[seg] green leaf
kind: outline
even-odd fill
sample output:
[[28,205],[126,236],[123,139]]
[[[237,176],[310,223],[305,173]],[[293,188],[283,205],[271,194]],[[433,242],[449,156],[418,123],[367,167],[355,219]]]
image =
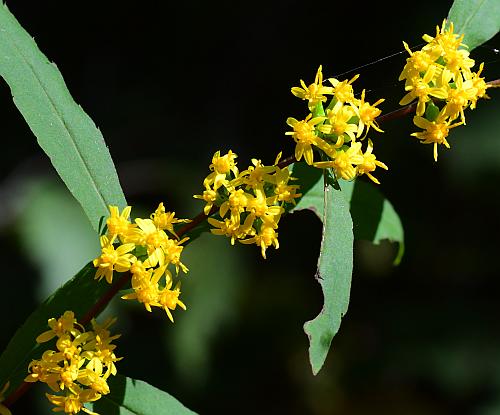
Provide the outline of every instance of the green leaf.
[[332,339],[339,330],[342,318],[348,310],[353,263],[353,223],[349,211],[349,206],[341,191],[335,190],[332,186],[326,185],[324,194],[323,234],[316,277],[322,288],[324,299],[323,309],[315,319],[304,324],[304,331],[308,336],[310,344],[309,351],[309,358],[311,363],[313,374],[317,374],[323,365],[329,350]]
[[339,180],[341,191],[336,191],[330,183],[326,188],[321,170],[308,166],[304,163],[294,163],[292,176],[297,178],[302,196],[291,212],[307,209],[313,211],[323,222],[323,235],[316,277],[322,286],[324,301],[323,310],[315,319],[306,323],[304,329],[309,338],[310,344],[309,352],[313,373],[317,374],[325,361],[333,336],[338,332],[342,318],[347,311],[349,300],[352,269],[352,247],[353,239],[366,239],[378,244],[383,239],[399,242],[400,249],[395,263],[399,262],[404,251],[403,238],[403,229],[399,217],[391,205],[374,185],[359,180],[350,182]]
[[324,190],[324,183],[322,171],[317,168],[311,167],[304,163],[298,162],[300,163],[294,163],[291,167],[292,172],[291,176],[298,179],[294,184],[300,185],[300,192],[302,196],[297,202],[295,206],[291,208],[290,212],[293,212],[306,209],[313,211],[320,220],[323,220]]
[[454,32],[460,34],[465,34],[463,42],[469,47],[470,51],[490,39],[500,31],[500,2],[497,0],[455,0],[450,9],[447,20],[454,23]]
[[35,340],[38,335],[49,329],[47,323],[49,318],[58,318],[67,310],[73,310],[77,319],[81,319],[85,314],[95,303],[110,287],[105,281],[98,282],[94,281],[95,269],[90,262],[74,277],[52,295],[33,312],[15,334],[0,357],[0,386],[10,380],[10,386],[5,396],[7,396],[19,386],[28,373],[28,365],[32,359],[38,359],[47,348],[47,344],[37,344]]
[[350,205],[350,210],[354,224],[354,231],[355,239],[360,240],[368,240],[375,244],[379,244],[383,240],[400,243],[398,253],[394,261],[395,265],[399,264],[404,253],[404,230],[400,219],[392,205],[382,194],[379,190],[376,185],[359,180],[349,182],[347,181],[340,181],[340,185],[344,196]]
[[80,203],[92,224],[93,228],[97,231],[100,217],[108,215],[107,205],[112,204],[123,208],[126,203],[112,160],[101,133],[90,118],[72,98],[58,69],[41,53],[33,39],[20,25],[4,4],[0,4],[0,74],[10,87],[14,102],[37,138],[39,144],[49,157],[56,170],[74,196]]
[[[394,263],[398,265],[404,253],[404,232],[401,220],[390,202],[380,192],[376,185],[359,180],[349,182],[340,179],[339,183],[343,194],[350,205],[350,211],[354,225],[354,236],[356,240],[368,240],[377,245],[384,239],[399,243],[399,250]],[[323,182],[320,170],[308,166],[304,163],[296,163],[293,167],[293,172],[292,176],[298,178],[301,186],[300,190],[303,195],[291,212],[307,209],[312,210],[322,221],[323,215]]]
[[175,398],[163,391],[145,382],[118,375],[109,377],[107,381],[111,392],[92,404],[92,410],[101,414],[112,415],[128,415],[132,414],[149,415],[169,414],[176,415],[187,415],[195,413],[184,406]]

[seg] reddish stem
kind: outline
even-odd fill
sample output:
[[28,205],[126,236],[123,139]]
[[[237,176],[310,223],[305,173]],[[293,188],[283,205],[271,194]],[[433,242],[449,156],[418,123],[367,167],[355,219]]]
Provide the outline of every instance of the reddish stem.
[[380,116],[376,119],[378,123],[383,123],[389,121],[402,117],[413,112],[417,106],[417,102],[413,103],[401,108]]
[[34,383],[23,382],[20,386],[5,399],[6,400],[1,403],[7,407],[9,407],[18,400],[17,399],[23,395],[30,389],[33,384]]
[[125,272],[114,284],[112,284],[108,291],[106,291],[85,315],[79,320],[80,324],[85,325],[89,324],[91,320],[104,310],[107,305],[118,292],[124,287],[126,283],[130,280],[131,276],[129,272]]
[[188,223],[176,231],[178,237],[179,236],[180,237],[194,228],[205,220],[217,210],[217,208],[214,204],[211,209],[208,215],[207,215],[203,212],[200,213],[195,217]]

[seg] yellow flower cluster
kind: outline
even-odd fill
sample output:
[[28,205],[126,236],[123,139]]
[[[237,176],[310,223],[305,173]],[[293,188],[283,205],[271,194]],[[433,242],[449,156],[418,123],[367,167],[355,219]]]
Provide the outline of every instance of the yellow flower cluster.
[[124,299],[135,299],[144,305],[147,310],[151,312],[151,307],[159,307],[164,309],[169,319],[173,322],[173,317],[170,310],[175,310],[178,304],[181,308],[187,309],[179,298],[180,292],[180,281],[173,287],[173,274],[168,268],[171,264],[175,269],[177,275],[181,269],[185,274],[188,270],[180,259],[183,248],[182,244],[190,238],[180,239],[175,232],[174,225],[178,223],[186,223],[190,220],[175,218],[175,212],[166,212],[162,202],[155,211],[148,219],[136,218],[134,225],[129,218],[132,209],[129,205],[120,212],[117,206],[109,206],[110,215],[106,222],[107,228],[107,234],[100,237],[102,254],[92,262],[97,269],[95,279],[105,278],[108,283],[112,283],[113,272],[124,272],[128,271],[132,274],[131,283],[133,292],[120,297]]
[[56,338],[56,350],[46,350],[40,360],[32,360],[28,367],[29,374],[24,380],[31,383],[39,381],[47,384],[55,394],[46,394],[49,401],[56,406],[52,411],[76,414],[82,410],[89,414],[95,414],[83,406],[87,402],[94,402],[110,392],[107,380],[109,376],[117,373],[115,362],[122,359],[116,357],[114,351],[116,346],[111,343],[121,335],[111,336],[108,329],[117,319],[108,319],[102,326],[92,319],[92,330],[86,331],[83,326],[78,323],[72,311],[66,311],[59,319],[52,318],[48,320],[49,330],[39,335],[36,340],[40,344]]
[[[314,82],[308,86],[301,80],[301,87],[293,87],[291,91],[293,95],[308,102],[309,114],[301,121],[291,117],[287,119],[287,124],[294,129],[285,135],[291,135],[296,143],[295,152],[295,157],[299,162],[303,156],[307,164],[320,168],[332,168],[337,178],[351,180],[358,176],[365,174],[378,185],[379,181],[371,174],[377,167],[388,169],[385,164],[377,160],[373,152],[373,142],[367,138],[366,150],[362,150],[362,142],[366,137],[371,128],[379,132],[383,132],[377,124],[376,119],[382,112],[377,106],[385,100],[381,99],[372,104],[365,100],[365,90],[362,91],[360,98],[355,97],[352,84],[360,75],[355,76],[350,80],[340,81],[334,78],[327,79],[331,86],[323,86],[322,66],[319,66]],[[314,149],[319,153],[321,161],[314,162]],[[328,101],[327,96],[332,96],[325,111],[324,105]]]
[[279,221],[287,203],[295,204],[295,199],[302,195],[297,193],[299,185],[288,185],[289,180],[295,180],[290,175],[289,167],[281,168],[277,165],[282,154],[279,154],[273,166],[264,166],[260,160],[252,159],[252,165],[245,170],[240,172],[236,164],[237,155],[230,150],[227,154],[221,156],[219,150],[215,153],[209,167],[211,172],[204,180],[205,191],[200,195],[193,196],[206,202],[204,213],[208,216],[217,213],[216,217],[209,217],[208,222],[214,227],[211,232],[217,235],[224,235],[230,238],[233,246],[236,240],[244,244],[255,244],[261,247],[262,256],[266,259],[266,249],[272,245],[277,249],[279,247],[277,230]]
[[486,91],[489,86],[480,76],[484,66],[482,62],[477,72],[472,72],[475,61],[469,57],[469,52],[461,47],[467,47],[462,42],[464,35],[453,34],[454,28],[452,22],[446,30],[446,19],[440,28],[436,27],[436,36],[423,35],[426,44],[422,49],[414,52],[403,42],[405,48],[410,55],[402,72],[399,77],[400,81],[405,79],[405,89],[407,93],[400,101],[400,105],[406,105],[417,99],[416,115],[413,120],[414,124],[424,131],[411,134],[418,138],[424,144],[434,144],[434,158],[437,162],[437,145],[442,144],[449,149],[450,145],[446,139],[451,129],[465,123],[464,110],[468,107],[475,109],[478,98],[488,98]]

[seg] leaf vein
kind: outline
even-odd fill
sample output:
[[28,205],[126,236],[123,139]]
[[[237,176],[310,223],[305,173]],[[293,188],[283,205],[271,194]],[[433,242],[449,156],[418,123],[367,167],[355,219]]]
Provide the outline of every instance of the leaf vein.
[[[59,111],[51,96],[48,92],[45,85],[39,77],[36,70],[23,53],[21,48],[17,44],[14,36],[7,30],[4,31],[9,37],[11,43],[15,48],[17,52],[31,72],[45,95],[49,101],[55,115],[66,131],[70,142],[72,144],[79,159],[83,165],[85,171],[90,179],[91,183],[103,205],[107,210],[107,205],[104,197],[98,187],[96,178],[92,173],[87,162],[83,156],[75,138],[74,132],[66,122],[63,115]],[[53,65],[48,60],[47,61],[48,65]]]

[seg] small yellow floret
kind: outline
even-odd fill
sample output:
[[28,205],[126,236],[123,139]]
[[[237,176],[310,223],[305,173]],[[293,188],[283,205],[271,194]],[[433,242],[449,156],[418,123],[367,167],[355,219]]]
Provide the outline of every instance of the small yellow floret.
[[286,132],[285,135],[291,135],[297,144],[295,150],[295,156],[297,161],[301,160],[303,156],[307,164],[312,165],[314,161],[313,150],[312,145],[318,146],[322,140],[317,135],[315,131],[315,126],[323,121],[326,117],[314,117],[313,119],[310,113],[305,120],[299,121],[292,117],[287,118],[287,124],[293,128],[293,132]]
[[322,66],[319,66],[318,70],[316,74],[314,83],[307,86],[303,80],[300,80],[301,87],[295,87],[291,88],[292,94],[299,98],[303,99],[308,101],[308,106],[311,111],[313,111],[317,104],[326,101],[327,99],[325,95],[332,94],[334,88],[330,87],[323,86],[323,81]]

